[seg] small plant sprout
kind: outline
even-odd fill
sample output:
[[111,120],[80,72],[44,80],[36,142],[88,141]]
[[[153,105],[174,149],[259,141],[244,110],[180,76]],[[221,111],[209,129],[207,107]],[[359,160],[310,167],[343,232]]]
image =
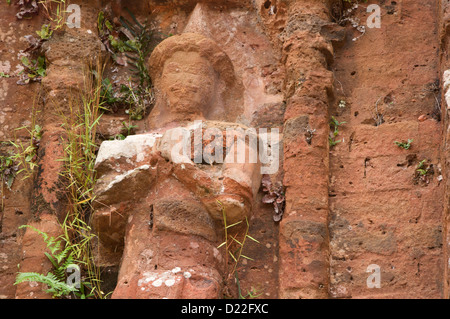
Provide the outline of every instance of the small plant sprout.
[[329,137],[329,145],[332,147],[342,142],[340,141],[342,140],[338,140],[336,142],[332,137]]
[[333,115],[331,118],[330,124],[331,126],[334,130],[333,135],[336,137],[339,133],[339,127],[347,122],[339,122]]
[[425,165],[426,160],[422,160],[421,163],[420,161],[416,169],[416,173],[417,171],[419,174],[419,175],[423,176],[427,175],[428,171],[427,167],[426,169],[426,163]]
[[47,24],[42,25],[42,26],[40,31],[35,31],[42,40],[47,40],[52,36],[53,30],[51,30],[49,25]]
[[131,122],[127,124],[126,121],[124,121],[122,122],[123,128],[122,126],[121,131],[122,133],[117,134],[112,137],[111,140],[125,140],[127,136],[133,135],[135,134],[135,130],[139,127],[137,125],[133,125]]
[[37,161],[38,159],[38,151],[43,131],[42,127],[36,123],[37,111],[33,108],[31,127],[27,126],[17,128],[16,131],[22,130],[26,130],[29,136],[29,141],[24,142],[17,138],[13,141],[7,142],[15,148],[14,154],[9,159],[13,161],[14,175],[9,175],[7,187],[10,188],[15,176],[22,173],[24,180],[32,176],[35,168],[38,167]]
[[330,127],[332,130],[332,136],[329,136],[329,145],[332,147],[336,145],[342,141],[339,140],[335,140],[339,133],[339,127],[346,123],[347,122],[340,122],[333,116],[332,115],[330,122]]
[[413,179],[415,184],[419,184],[419,183],[425,186],[430,183],[430,176],[435,174],[434,167],[434,165],[430,163],[425,158],[424,160],[420,161],[417,166],[415,170],[414,179]]
[[66,10],[67,6],[66,0],[47,0],[45,1],[40,1],[39,3],[43,10],[44,15],[50,24],[48,28],[55,31],[63,28],[66,24],[67,17],[68,11]]
[[413,141],[413,139],[408,139],[408,141],[406,142],[397,142],[399,141],[394,142],[397,146],[406,150],[410,149],[411,145]]
[[21,73],[21,77],[17,84],[22,85],[27,84],[31,81],[41,82],[42,78],[46,76],[46,62],[44,56],[40,56],[35,60],[30,60],[25,55],[20,59],[25,69]]
[[126,136],[133,135],[136,128],[137,130],[138,126],[136,125],[131,124],[133,123],[129,123],[127,124],[124,120],[122,124],[123,125],[122,132],[123,130],[126,135]]
[[246,293],[248,294],[244,295],[243,296],[242,291],[239,278],[238,277],[237,273],[236,271],[235,278],[235,279],[238,290],[239,299],[255,299],[261,296],[262,294],[263,293],[254,287],[251,287],[251,290]]

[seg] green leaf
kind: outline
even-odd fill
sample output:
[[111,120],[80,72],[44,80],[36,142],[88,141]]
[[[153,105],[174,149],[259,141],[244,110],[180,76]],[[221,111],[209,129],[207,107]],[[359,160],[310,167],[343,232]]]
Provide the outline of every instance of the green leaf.
[[21,59],[22,64],[27,67],[30,67],[30,63],[29,59],[25,56],[24,55]]
[[223,246],[226,245],[227,242],[226,241],[222,243],[216,248],[218,249]]
[[55,260],[49,253],[45,252],[44,253],[44,254],[49,260],[56,269],[58,267],[58,263]]
[[242,221],[238,221],[240,222],[237,222],[231,225],[229,225],[226,227],[227,229],[235,226],[242,223]]
[[125,56],[129,59],[135,61],[139,61],[137,60],[139,59],[134,56],[128,55],[130,54],[125,53]]
[[426,160],[421,160],[423,161],[419,162],[418,167],[418,169],[420,169],[424,167],[424,162],[425,164]]
[[131,33],[133,37],[137,37],[138,36],[134,29],[130,26],[130,22],[124,18],[122,17],[120,17],[120,21],[123,26]]
[[144,29],[144,28],[139,22],[136,18],[134,14],[127,8],[126,9],[128,13],[136,24],[140,27],[138,28]]
[[241,246],[243,246],[243,244],[234,237],[230,237]]
[[9,174],[8,177],[7,184],[6,182],[8,189],[12,189],[11,188],[14,181],[15,177],[13,174]]
[[50,288],[45,291],[51,294],[55,297],[59,297],[63,295],[68,295],[69,293],[77,291],[76,287],[67,285],[64,281],[60,281],[55,275],[50,272],[46,275],[41,274],[37,273],[30,272],[28,273],[20,273],[16,276],[16,280],[14,284],[15,285],[28,281],[33,282],[43,283]]
[[254,261],[254,259],[253,259],[242,254],[241,253],[241,257],[245,258],[246,259]]
[[423,175],[422,176],[427,174],[428,173],[427,170],[421,169],[417,169],[417,171],[421,174],[419,175]]
[[136,45],[135,41],[127,40],[129,41],[124,42],[125,46],[126,46],[133,51],[138,51],[137,45]]
[[233,254],[229,251],[228,251],[231,256],[236,263],[237,261],[237,260]]
[[113,31],[113,27],[111,23],[110,24],[109,20],[106,19],[105,21],[105,25],[108,29],[108,30],[112,32]]
[[258,243],[261,243],[259,241],[247,234],[246,236],[250,239]]
[[45,64],[45,60],[44,56],[39,56],[37,60],[37,67],[39,68],[43,68]]
[[100,11],[98,15],[97,26],[98,24],[98,28],[100,35],[103,31],[103,27],[104,15],[103,11]]

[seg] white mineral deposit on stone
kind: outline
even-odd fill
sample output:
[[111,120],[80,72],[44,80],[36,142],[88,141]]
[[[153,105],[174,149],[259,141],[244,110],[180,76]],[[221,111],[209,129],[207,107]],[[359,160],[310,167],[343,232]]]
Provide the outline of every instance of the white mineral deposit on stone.
[[220,253],[218,249],[214,247],[213,250],[213,254],[215,258],[218,258],[220,255]]
[[175,280],[173,279],[169,279],[165,281],[165,285],[168,287],[170,287],[174,285],[175,284]]
[[179,267],[175,267],[174,270],[173,268],[171,272],[175,274],[176,273],[180,272],[181,270],[181,268]]
[[96,161],[96,165],[102,162],[111,158],[119,159],[120,157],[129,158],[136,156],[136,161],[139,162],[144,160],[145,154],[145,149],[152,148],[155,144],[158,138],[162,136],[161,134],[153,133],[151,134],[133,135],[129,136],[124,140],[104,141],[101,145],[97,157]]
[[190,245],[191,248],[195,249],[199,248],[199,247],[198,243],[194,242],[191,242]]
[[156,280],[151,284],[155,287],[160,287],[162,285],[163,281],[160,279],[158,279]]
[[115,185],[123,181],[124,179],[129,178],[133,178],[141,171],[147,170],[151,168],[150,167],[149,165],[144,165],[135,169],[128,171],[121,175],[116,176],[108,185],[105,189],[105,192],[112,188]]
[[184,272],[183,275],[186,279],[188,279],[192,276],[190,272]]
[[450,85],[450,70],[446,70],[443,75],[443,79],[444,85],[443,84],[444,90],[445,91],[446,91]]

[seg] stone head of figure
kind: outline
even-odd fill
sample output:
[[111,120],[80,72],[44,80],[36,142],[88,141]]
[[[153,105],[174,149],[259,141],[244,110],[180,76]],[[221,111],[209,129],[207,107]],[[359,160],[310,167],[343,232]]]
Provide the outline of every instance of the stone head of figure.
[[201,119],[234,121],[239,114],[239,109],[242,107],[240,101],[242,95],[238,80],[236,78],[232,62],[229,58],[218,46],[214,41],[199,34],[191,33],[186,33],[170,37],[159,44],[153,52],[149,60],[149,69],[157,96],[157,102],[149,118],[150,126],[157,127],[172,122],[192,121]]

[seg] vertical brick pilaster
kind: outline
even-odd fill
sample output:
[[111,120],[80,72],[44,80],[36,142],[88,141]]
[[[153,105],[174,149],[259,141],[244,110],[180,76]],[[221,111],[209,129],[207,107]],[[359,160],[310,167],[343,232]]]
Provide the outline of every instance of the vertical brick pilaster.
[[283,57],[287,72],[285,87],[287,105],[284,126],[284,163],[286,194],[286,211],[280,225],[280,298],[328,298],[328,276],[329,266],[328,211],[329,151],[328,143],[329,126],[328,103],[332,94],[333,76],[327,67],[333,52],[331,44],[319,34],[322,26],[329,23],[326,3],[321,1],[292,1],[288,6],[288,21],[284,32]]
[[450,151],[449,140],[450,136],[449,115],[448,110],[450,107],[450,86],[449,88],[450,71],[445,71],[450,69],[450,58],[448,55],[450,44],[449,30],[450,28],[450,3],[444,0],[439,2],[439,11],[440,49],[440,70],[442,91],[441,102],[441,113],[443,124],[442,140],[443,170],[443,175],[445,183],[443,222],[442,226],[443,230],[443,245],[444,263],[443,267],[444,271],[443,282],[443,295],[444,299],[448,299],[450,295],[449,289],[450,279],[449,269],[450,265],[449,253],[450,249],[450,243],[449,222],[450,224],[449,213],[450,201],[449,194],[450,186],[449,177]]
[[[38,170],[32,191],[31,208],[34,218],[29,224],[52,237],[60,236],[62,232],[59,222],[63,221],[68,211],[65,191],[66,186],[60,175],[64,169],[64,164],[62,160],[65,155],[63,138],[66,131],[60,126],[63,122],[59,114],[62,113],[70,117],[69,103],[71,99],[77,99],[81,101],[79,94],[84,87],[86,68],[90,61],[95,60],[100,53],[101,45],[96,35],[90,29],[95,30],[95,20],[84,19],[80,29],[67,29],[63,31],[54,32],[53,37],[43,45],[47,62],[47,74],[42,81],[44,105],[40,115],[39,123],[43,128],[43,133],[40,143],[39,151]],[[20,266],[21,272],[35,272],[45,274],[53,268],[44,253],[47,247],[40,234],[31,229],[27,228],[22,238],[22,248]],[[49,294],[42,291],[42,285],[31,286],[26,282],[18,285],[16,291],[16,299],[50,298]]]

